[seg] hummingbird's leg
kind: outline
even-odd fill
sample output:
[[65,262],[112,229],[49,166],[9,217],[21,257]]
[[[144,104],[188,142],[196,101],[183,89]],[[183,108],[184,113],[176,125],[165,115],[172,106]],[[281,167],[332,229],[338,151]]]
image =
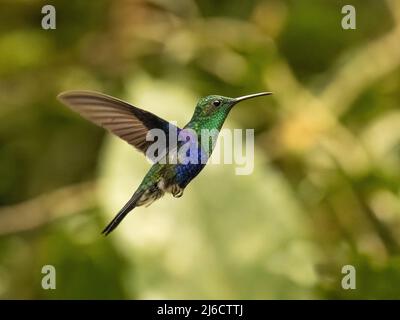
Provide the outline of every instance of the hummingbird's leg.
[[180,198],[183,194],[184,189],[182,188],[177,184],[173,184],[171,187],[170,191],[175,198]]

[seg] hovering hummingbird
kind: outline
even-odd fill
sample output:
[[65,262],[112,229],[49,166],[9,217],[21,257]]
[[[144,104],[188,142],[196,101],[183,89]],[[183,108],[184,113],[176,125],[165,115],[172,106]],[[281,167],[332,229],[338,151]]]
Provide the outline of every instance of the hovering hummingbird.
[[[116,98],[100,93],[88,91],[69,91],[58,94],[58,99],[73,110],[77,112],[85,118],[115,134],[145,154],[149,147],[154,142],[147,138],[149,131],[156,129],[161,130],[168,136],[171,131],[178,134],[189,130],[197,135],[195,139],[190,141],[198,151],[195,161],[183,162],[178,161],[173,163],[159,161],[154,163],[135,192],[129,200],[102,232],[107,235],[116,228],[126,215],[137,206],[148,205],[160,198],[167,192],[176,197],[182,196],[183,191],[193,178],[197,176],[204,167],[206,161],[196,161],[202,159],[208,159],[216,143],[204,147],[200,142],[201,130],[214,130],[218,133],[222,127],[232,107],[243,100],[272,94],[269,92],[264,92],[233,98],[216,95],[211,95],[201,98],[198,102],[191,120],[182,129],[155,115]],[[162,153],[167,157],[173,150],[167,143]],[[179,142],[176,147],[181,146],[183,142]]]

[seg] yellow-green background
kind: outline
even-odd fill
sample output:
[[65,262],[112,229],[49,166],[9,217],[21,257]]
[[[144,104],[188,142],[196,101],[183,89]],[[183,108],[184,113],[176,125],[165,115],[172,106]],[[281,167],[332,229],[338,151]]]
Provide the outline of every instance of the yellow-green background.
[[[400,298],[400,17],[400,2],[396,0],[312,0],[216,1],[130,0],[50,1],[0,0],[0,298],[60,298],[176,298],[245,299],[286,298]],[[149,166],[144,157],[128,145],[81,118],[55,100],[56,95],[66,89],[91,89],[119,97],[182,125],[189,119],[198,98],[210,94],[233,96],[268,90],[275,95],[239,104],[230,115],[227,128],[254,128],[256,133],[255,168],[251,176],[236,176],[233,165],[208,166],[189,186],[180,200],[167,196],[148,208],[137,208],[112,235],[104,239],[99,232],[130,196]],[[57,30],[41,30],[41,7],[52,3],[57,11]],[[48,264],[55,265],[57,273],[57,290],[41,289],[41,267]],[[354,4],[357,14],[357,30],[343,30],[341,9],[344,4]],[[343,290],[341,268],[348,264],[355,265],[357,274],[356,290]]]

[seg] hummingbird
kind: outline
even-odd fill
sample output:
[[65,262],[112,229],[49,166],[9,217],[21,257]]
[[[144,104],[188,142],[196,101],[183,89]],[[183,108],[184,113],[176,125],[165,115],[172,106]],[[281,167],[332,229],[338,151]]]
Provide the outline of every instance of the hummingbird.
[[[195,137],[188,142],[198,152],[196,158],[189,161],[155,161],[133,195],[101,233],[107,235],[115,229],[129,212],[138,206],[149,205],[160,198],[166,193],[170,193],[177,198],[181,197],[185,188],[201,171],[205,165],[215,146],[215,143],[205,145],[199,142],[202,130],[212,130],[217,133],[210,137],[215,141],[231,109],[240,102],[248,99],[273,94],[269,92],[262,92],[234,98],[217,95],[210,95],[200,98],[195,108],[192,118],[184,127],[180,128],[148,111],[139,108],[129,103],[111,96],[92,91],[73,90],[60,93],[57,97],[61,102],[88,120],[104,128],[124,140],[144,154],[154,142],[149,137],[149,133],[154,129],[160,130],[168,136],[169,134],[178,135],[185,132],[193,132]],[[177,148],[181,147],[184,142],[180,141],[176,146],[165,145],[164,149],[158,151],[164,160]]]

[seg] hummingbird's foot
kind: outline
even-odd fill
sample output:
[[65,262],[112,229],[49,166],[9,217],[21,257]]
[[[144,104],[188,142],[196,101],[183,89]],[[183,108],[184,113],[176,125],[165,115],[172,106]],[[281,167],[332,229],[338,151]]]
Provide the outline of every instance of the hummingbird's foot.
[[184,189],[179,186],[180,185],[175,184],[173,186],[172,184],[171,191],[172,195],[176,198],[180,198],[183,194]]

